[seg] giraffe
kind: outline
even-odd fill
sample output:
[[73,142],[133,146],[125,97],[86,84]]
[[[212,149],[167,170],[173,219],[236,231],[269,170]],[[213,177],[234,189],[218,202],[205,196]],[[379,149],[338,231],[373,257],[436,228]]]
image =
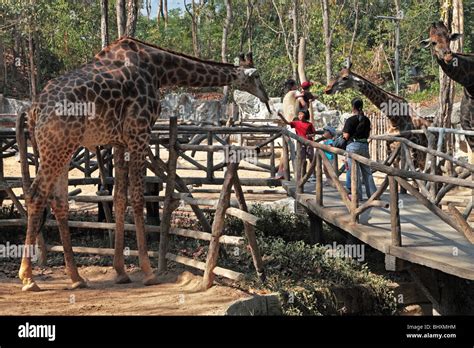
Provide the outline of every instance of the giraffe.
[[[433,22],[429,29],[429,38],[422,41],[426,48],[432,47],[432,53],[443,71],[453,80],[459,83],[463,86],[463,96],[461,102],[461,127],[465,130],[473,130],[474,124],[474,55],[468,54],[455,53],[451,51],[450,46],[451,42],[459,39],[463,35],[456,33],[450,33],[443,22]],[[466,136],[471,149],[474,149],[474,136]]]
[[[395,134],[400,132],[429,126],[431,122],[419,116],[414,116],[408,102],[403,98],[384,90],[363,77],[351,71],[351,64],[343,68],[335,79],[326,88],[324,92],[331,95],[349,88],[353,88],[358,90],[364,95],[379,109],[388,117],[390,123],[388,133]],[[418,151],[414,151],[414,163],[417,168],[424,168],[425,162],[425,153]],[[408,137],[413,142],[421,145],[426,146],[426,140],[422,135],[413,134]],[[387,149],[392,152],[396,144],[392,143]]]
[[[45,205],[50,202],[56,218],[64,251],[65,266],[72,283],[71,289],[87,287],[87,283],[79,274],[74,261],[68,224],[68,167],[73,154],[80,145],[92,149],[102,145],[112,145],[114,149],[115,178],[114,203],[116,224],[115,251],[113,265],[116,272],[115,283],[131,282],[124,268],[124,215],[127,202],[127,190],[129,185],[130,203],[133,209],[140,266],[145,275],[143,281],[145,285],[158,284],[158,278],[153,272],[147,252],[144,225],[143,171],[152,127],[160,112],[160,88],[168,86],[186,86],[199,87],[231,85],[254,95],[268,106],[269,98],[254,66],[251,52],[246,56],[240,55],[240,66],[203,60],[169,50],[129,37],[122,37],[99,52],[90,63],[50,81],[36,98],[28,112],[28,127],[33,146],[39,151],[40,163],[38,172],[26,196],[28,215],[26,246],[33,246]],[[19,276],[23,283],[22,291],[36,291],[41,290],[32,275],[31,258],[24,254],[19,272]]]

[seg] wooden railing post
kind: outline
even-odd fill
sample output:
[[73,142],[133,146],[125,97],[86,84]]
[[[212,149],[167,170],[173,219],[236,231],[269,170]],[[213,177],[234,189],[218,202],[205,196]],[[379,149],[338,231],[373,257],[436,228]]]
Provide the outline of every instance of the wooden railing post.
[[[211,151],[207,152],[207,169],[206,176],[207,174],[207,179],[212,180],[213,178],[213,153],[214,152]],[[211,146],[213,143],[213,135],[212,131],[209,131],[207,135],[207,142],[208,146]]]
[[274,142],[273,140],[270,144],[270,153],[271,151],[270,158],[270,174],[272,178],[275,177],[276,172],[275,163],[275,149]]
[[325,156],[324,152],[320,151],[319,149],[315,149],[316,163],[316,168],[315,172],[316,180],[316,190],[315,188],[316,196],[316,203],[320,206],[324,205],[323,204],[323,185],[322,174],[323,176],[322,160],[321,156]]
[[162,220],[160,226],[159,258],[158,268],[158,272],[165,272],[167,267],[166,254],[168,249],[169,233],[171,225],[171,218],[173,211],[178,207],[179,201],[172,198],[176,183],[176,169],[178,156],[176,147],[177,137],[177,117],[170,117],[169,149],[169,155],[167,173],[165,195]]
[[302,146],[300,142],[297,142],[296,151],[297,151],[296,156],[296,168],[295,173],[296,193],[298,194],[303,193],[304,189],[302,185],[300,184],[303,174],[302,176],[302,171],[303,161],[301,151],[302,153]]
[[207,256],[205,270],[202,282],[202,287],[204,290],[209,288],[212,286],[215,276],[213,271],[217,264],[220,243],[219,240],[223,230],[225,219],[225,214],[227,209],[230,205],[230,197],[232,188],[239,163],[232,162],[228,164],[222,189],[212,225],[212,235]]
[[290,153],[288,141],[292,141],[290,139],[284,135],[282,135],[282,158],[284,170],[283,172],[284,178],[285,180],[289,181],[291,177],[290,170]]
[[402,246],[401,235],[400,218],[398,200],[399,202],[399,197],[398,184],[394,176],[388,176],[389,181],[390,199],[390,212],[391,228],[391,232],[392,246]]
[[[248,223],[244,221],[244,231],[246,235],[252,256],[253,262],[258,275],[261,280],[265,282],[265,275],[262,258],[258,247],[255,232],[255,227]],[[248,212],[248,208],[246,203],[245,198],[239,178],[237,172],[235,173],[234,186],[235,193],[239,204],[240,209],[245,212]]]
[[351,220],[354,224],[358,222],[358,217],[356,213],[358,206],[358,184],[359,180],[358,175],[358,164],[356,160],[352,158],[351,161]]

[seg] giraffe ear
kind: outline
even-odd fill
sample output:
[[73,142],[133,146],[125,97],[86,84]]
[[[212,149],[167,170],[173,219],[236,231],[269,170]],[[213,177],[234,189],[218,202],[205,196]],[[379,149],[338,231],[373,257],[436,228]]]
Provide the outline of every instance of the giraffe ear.
[[462,36],[462,34],[458,33],[452,33],[449,38],[450,38],[450,41],[454,41],[459,40]]
[[253,57],[253,56],[252,52],[248,52],[246,56],[246,60],[247,66],[252,67],[254,66]]

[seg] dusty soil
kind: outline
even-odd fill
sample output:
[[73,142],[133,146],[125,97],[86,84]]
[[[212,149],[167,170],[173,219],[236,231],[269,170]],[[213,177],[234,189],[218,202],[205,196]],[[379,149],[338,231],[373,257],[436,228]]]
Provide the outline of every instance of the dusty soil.
[[70,279],[65,275],[64,267],[56,267],[45,269],[38,273],[37,279],[42,291],[34,293],[21,291],[21,285],[19,279],[4,278],[0,280],[0,315],[222,315],[233,301],[251,296],[244,292],[233,288],[216,285],[206,291],[199,290],[201,277],[186,271],[179,274],[169,274],[164,278],[162,284],[146,287],[141,284],[142,274],[139,270],[131,270],[130,275],[133,283],[118,285],[113,282],[115,271],[110,267],[89,266],[80,268],[81,275],[87,279],[90,287],[86,289],[66,290],[70,283]]

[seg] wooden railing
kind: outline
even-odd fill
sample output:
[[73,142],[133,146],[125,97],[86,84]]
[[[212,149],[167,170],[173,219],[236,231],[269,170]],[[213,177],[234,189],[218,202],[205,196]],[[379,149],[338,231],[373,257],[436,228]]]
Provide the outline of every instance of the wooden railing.
[[[467,135],[474,135],[474,131],[451,130],[430,128],[419,131],[405,132],[396,136],[392,135],[379,135],[370,138],[384,141],[398,143],[397,148],[383,164],[357,154],[308,140],[298,136],[286,130],[282,131],[284,135],[295,140],[298,144],[297,161],[299,170],[295,173],[296,195],[304,193],[305,184],[310,176],[310,172],[302,175],[303,159],[301,153],[301,146],[308,146],[314,148],[314,157],[310,164],[309,171],[314,170],[316,180],[315,201],[317,207],[324,208],[324,186],[322,182],[323,166],[335,186],[343,203],[351,217],[351,222],[356,224],[360,215],[371,207],[390,207],[392,231],[392,243],[396,246],[402,246],[402,241],[400,222],[400,212],[398,194],[400,186],[412,195],[419,202],[456,230],[464,235],[469,241],[474,242],[473,232],[467,220],[472,208],[472,200],[464,213],[460,213],[452,204],[448,205],[449,214],[440,208],[441,199],[450,191],[457,187],[462,187],[474,189],[473,175],[474,171],[474,165],[468,163],[452,157],[440,151],[439,145],[443,140],[438,140],[438,148],[420,146],[404,137],[414,133],[426,134],[430,137],[430,132],[440,132],[438,139],[442,138],[443,134],[453,133]],[[359,175],[351,175],[351,196],[339,179],[339,174],[327,157],[324,152],[328,152],[352,160],[351,173],[357,173],[358,166],[365,165],[380,176],[384,176],[382,183],[366,202],[360,203],[357,190]],[[410,149],[424,152],[427,156],[426,161],[437,164],[442,160],[454,169],[450,176],[439,175],[438,166],[427,165],[427,170],[420,172],[414,167]],[[389,188],[390,196],[390,202],[380,201],[381,195]],[[402,168],[394,167],[393,163],[399,164],[404,163]]]

